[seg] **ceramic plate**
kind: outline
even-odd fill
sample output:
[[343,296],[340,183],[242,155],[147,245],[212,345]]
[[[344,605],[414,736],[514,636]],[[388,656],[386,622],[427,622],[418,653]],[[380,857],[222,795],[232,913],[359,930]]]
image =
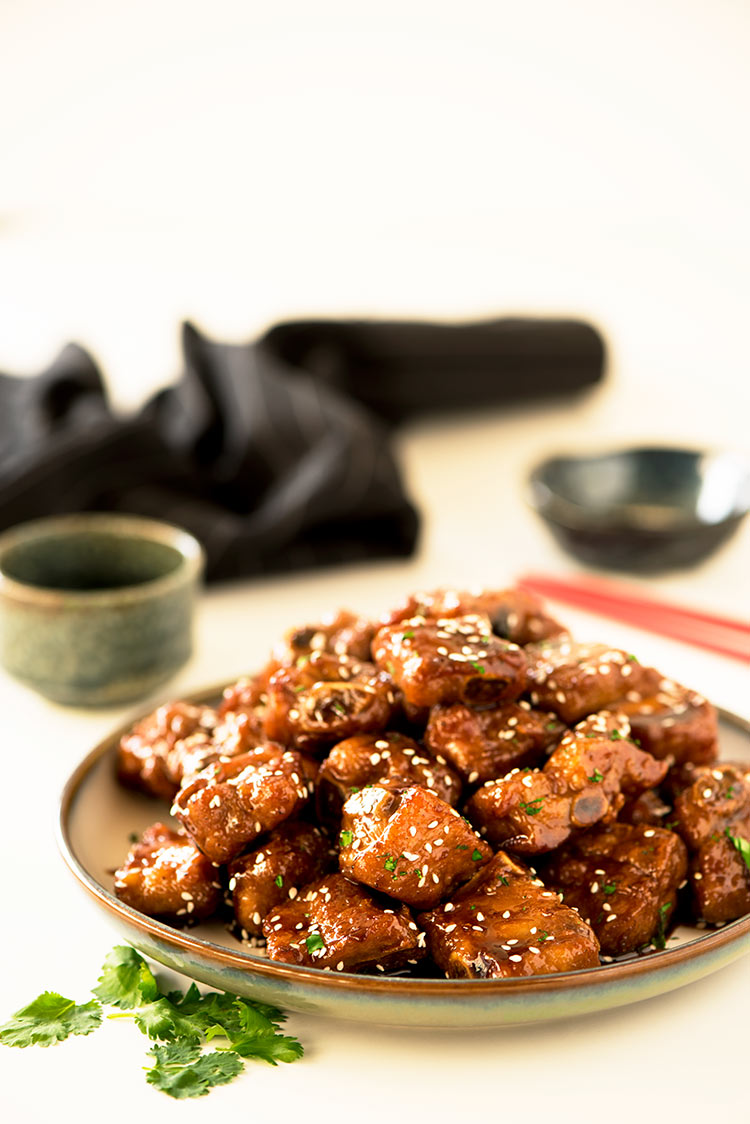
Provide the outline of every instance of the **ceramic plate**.
[[[446,980],[362,976],[273,963],[258,953],[246,950],[219,922],[206,922],[187,930],[174,929],[125,906],[114,897],[112,873],[128,851],[130,834],[167,815],[163,804],[118,786],[114,772],[115,752],[124,729],[114,733],[92,751],[70,777],[62,797],[58,838],[64,859],[76,878],[118,925],[126,939],[148,957],[216,989],[268,1001],[290,1010],[386,1025],[461,1028],[501,1026],[574,1016],[624,1005],[673,990],[716,971],[750,950],[750,915],[711,931],[681,927],[668,939],[667,949],[590,969],[519,979],[481,980]],[[750,723],[727,713],[721,715],[721,757],[750,762]],[[195,696],[192,701],[209,703],[220,697],[217,689]]]

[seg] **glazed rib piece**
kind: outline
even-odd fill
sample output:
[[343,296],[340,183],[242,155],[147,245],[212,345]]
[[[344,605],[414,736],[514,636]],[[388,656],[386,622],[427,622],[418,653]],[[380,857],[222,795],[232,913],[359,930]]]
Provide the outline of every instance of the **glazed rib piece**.
[[750,774],[741,767],[727,763],[695,770],[696,778],[676,799],[674,808],[675,828],[683,838],[690,852],[690,879],[697,916],[713,923],[730,921],[750,911]]
[[408,706],[416,709],[434,706],[439,703],[463,702],[478,705],[514,700],[525,690],[527,659],[519,646],[494,636],[487,616],[464,616],[444,619],[428,619],[417,617],[380,629],[373,641],[373,656],[377,665],[389,675],[401,691]]
[[391,679],[371,664],[334,654],[316,651],[308,657],[303,657],[292,666],[279,668],[269,679],[264,724],[265,736],[286,746],[318,752],[348,737],[372,731],[379,731],[387,726],[396,706],[396,698]]
[[495,635],[519,645],[524,645],[563,633],[564,627],[547,614],[542,600],[532,593],[516,588],[510,588],[505,590],[472,592],[443,589],[411,595],[405,601],[383,617],[382,624],[398,624],[415,617],[436,619],[470,615],[487,616]]
[[176,795],[172,811],[204,854],[215,863],[225,863],[234,858],[258,837],[299,812],[309,798],[309,790],[304,773],[304,764],[299,754],[273,744],[268,744],[251,752],[210,764]]
[[590,927],[520,862],[500,850],[472,881],[441,906],[431,912],[418,915],[417,922],[425,929],[430,955],[449,978],[483,978],[516,977],[594,967],[599,964],[597,939]]
[[180,787],[180,778],[170,757],[175,746],[193,735],[203,742],[210,739],[218,720],[216,712],[211,708],[178,701],[163,705],[138,723],[121,740],[118,750],[117,773],[120,783],[128,787],[140,789],[152,795],[171,801]]
[[567,728],[554,713],[534,710],[527,701],[521,700],[478,709],[459,703],[435,706],[431,709],[425,733],[425,743],[434,755],[446,759],[460,774],[467,784],[481,783],[504,776],[512,769],[542,763],[547,749],[555,744]]
[[217,869],[198,849],[184,832],[176,832],[163,823],[156,823],[146,830],[139,841],[130,850],[121,868],[114,874],[114,890],[117,897],[126,904],[142,913],[175,923],[201,920],[213,914],[221,902],[222,888]]
[[687,871],[687,853],[683,840],[673,832],[656,827],[615,823],[605,827],[598,827],[581,834],[558,849],[553,857],[540,867],[540,874],[548,884],[562,893],[567,904],[575,908],[596,933],[603,954],[620,955],[639,949],[654,940],[662,947],[669,922],[677,906],[678,890],[684,883]]
[[701,695],[666,678],[653,669],[644,669],[639,689],[629,691],[625,700],[617,704],[618,708],[629,717],[633,737],[647,751],[659,759],[670,757],[677,763],[711,764],[718,758],[718,722],[715,708]]
[[536,645],[529,645],[526,650],[529,661],[530,698],[534,706],[555,711],[566,724],[573,724],[585,716],[610,707],[632,690],[638,690],[645,671],[635,659],[623,650],[599,644],[578,644],[568,636],[561,636]]
[[628,796],[634,796],[657,785],[667,773],[669,762],[658,762],[628,740],[629,726],[625,716],[604,711],[586,719],[564,735],[542,770],[514,771],[503,779],[488,782],[474,794],[467,805],[467,814],[490,842],[519,854],[537,854],[550,851],[564,843],[573,832],[613,819]]
[[301,821],[287,822],[272,831],[259,847],[234,859],[228,864],[229,886],[236,920],[241,930],[252,936],[261,936],[263,919],[277,906],[298,896],[301,889],[332,867],[335,862],[335,854],[328,840],[319,828]]
[[368,785],[416,784],[431,789],[443,800],[452,805],[458,804],[461,793],[461,780],[454,770],[427,754],[414,739],[398,732],[387,732],[380,734],[366,734],[347,739],[334,746],[321,764],[317,788],[317,804],[319,813],[327,820],[338,821],[343,805],[352,793]]
[[478,868],[491,858],[492,851],[477,835],[465,819],[430,790],[419,786],[393,787],[372,785],[351,796],[343,807],[339,863],[342,874],[417,908],[431,909],[458,885],[473,876]]
[[386,905],[369,891],[338,873],[325,876],[312,884],[295,900],[279,907],[266,918],[263,927],[269,957],[273,960],[337,971],[396,971],[408,964],[416,964],[425,954],[425,939],[407,907],[392,902]]

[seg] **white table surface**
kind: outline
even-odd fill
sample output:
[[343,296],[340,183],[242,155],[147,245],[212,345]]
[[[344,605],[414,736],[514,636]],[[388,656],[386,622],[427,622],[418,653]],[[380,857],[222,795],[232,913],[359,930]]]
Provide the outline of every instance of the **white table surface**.
[[[103,364],[117,406],[130,409],[178,373],[177,323],[188,315],[218,337],[246,339],[276,318],[306,314],[470,316],[503,312],[567,313],[591,318],[606,334],[610,351],[606,382],[581,400],[419,423],[399,433],[396,447],[424,524],[419,553],[409,561],[226,586],[203,594],[194,657],[165,693],[174,695],[256,668],[280,630],[340,605],[378,612],[410,589],[444,583],[502,585],[527,570],[576,571],[525,505],[522,486],[530,464],[551,450],[652,440],[747,448],[750,164],[746,140],[750,14],[743,3],[636,3],[618,11],[597,2],[378,6],[217,3],[204,10],[164,0],[114,8],[87,0],[4,0],[0,14],[0,370],[32,374],[70,337],[90,346]],[[677,1107],[682,1122],[745,1107],[746,1009],[750,998],[750,957],[701,982],[628,1008],[567,1022],[478,1034],[388,1030],[293,1015],[288,1024],[307,1047],[304,1061],[275,1069],[251,1062],[242,1078],[198,1101],[175,1103],[145,1085],[143,1037],[122,1021],[49,1050],[0,1050],[0,1111],[9,1124],[71,1116],[112,1121],[232,1118],[370,1121],[491,1111],[493,1119],[530,1119],[552,1110],[564,1122],[595,1114],[611,1121],[663,1118]],[[64,869],[53,838],[57,798],[68,773],[101,736],[139,709],[88,712],[54,707],[0,673],[5,789],[0,1017],[49,987],[83,1001],[117,935]],[[562,609],[581,637],[616,642],[749,718],[748,670],[734,662]],[[657,595],[731,614],[748,614],[750,522],[708,563],[647,583]]]

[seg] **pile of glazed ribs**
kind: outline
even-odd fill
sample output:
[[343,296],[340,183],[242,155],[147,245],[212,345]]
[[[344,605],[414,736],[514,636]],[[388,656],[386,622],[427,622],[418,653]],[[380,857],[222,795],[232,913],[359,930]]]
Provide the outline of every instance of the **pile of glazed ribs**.
[[750,911],[750,776],[741,764],[718,763],[717,714],[708,701],[616,647],[577,643],[529,592],[510,589],[475,593],[446,590],[413,596],[375,622],[344,611],[320,624],[293,629],[274,649],[265,670],[228,686],[217,708],[176,702],[160,707],[123,738],[118,753],[119,780],[169,802],[178,828],[158,821],[134,844],[115,876],[115,891],[123,903],[173,925],[187,925],[223,911],[238,939],[276,961],[328,970],[477,978],[514,977],[592,967],[616,957],[663,948],[676,921],[718,925]]

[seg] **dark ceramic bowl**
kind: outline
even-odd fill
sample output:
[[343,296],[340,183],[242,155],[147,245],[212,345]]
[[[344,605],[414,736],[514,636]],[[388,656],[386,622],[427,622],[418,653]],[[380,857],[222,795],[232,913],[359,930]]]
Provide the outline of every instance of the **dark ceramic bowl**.
[[565,549],[587,564],[631,571],[651,572],[694,564],[712,552],[732,534],[750,508],[750,462],[734,454],[661,447],[641,447],[588,456],[560,455],[545,459],[530,475],[530,501]]
[[55,702],[85,706],[122,704],[144,696],[181,667],[191,654],[193,604],[203,564],[202,547],[190,534],[170,525],[134,516],[92,513],[39,520],[16,527],[0,536],[0,660],[10,673]]

